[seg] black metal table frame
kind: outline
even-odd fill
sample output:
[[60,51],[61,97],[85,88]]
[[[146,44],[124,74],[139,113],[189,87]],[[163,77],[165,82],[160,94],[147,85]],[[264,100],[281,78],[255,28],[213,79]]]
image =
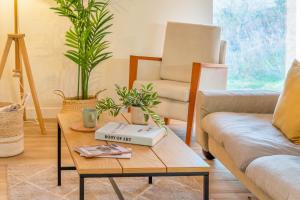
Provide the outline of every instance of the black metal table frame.
[[[84,182],[85,178],[109,178],[115,192],[120,200],[124,200],[124,198],[121,192],[113,178],[116,177],[149,177],[149,184],[152,184],[152,177],[173,176],[202,176],[204,177],[203,186],[203,199],[205,200],[209,200],[209,172],[173,172],[175,173],[169,172],[171,173],[128,173],[124,174],[124,173],[102,174],[79,174],[80,180],[79,186],[80,200],[84,200]],[[65,167],[67,166],[61,166],[61,128],[59,122],[58,125],[58,129],[57,140],[58,138],[57,147],[57,173],[58,171],[57,178],[57,185],[61,187],[61,171],[66,170],[76,170],[76,166]]]

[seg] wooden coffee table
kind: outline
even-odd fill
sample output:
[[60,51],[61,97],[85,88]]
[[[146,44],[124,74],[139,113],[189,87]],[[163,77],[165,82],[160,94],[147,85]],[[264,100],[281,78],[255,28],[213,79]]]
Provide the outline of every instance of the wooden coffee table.
[[[85,178],[109,178],[116,193],[120,199],[124,199],[121,192],[114,180],[113,177],[149,177],[149,184],[152,184],[152,177],[161,176],[204,176],[203,193],[203,199],[208,200],[209,198],[209,165],[192,150],[168,128],[168,135],[153,147],[149,147],[129,144],[121,144],[132,149],[132,159],[126,159],[103,158],[87,159],[82,157],[73,150],[76,146],[97,145],[106,144],[109,142],[96,140],[94,138],[94,133],[74,132],[70,127],[73,123],[81,120],[81,113],[62,113],[58,115],[58,160],[57,164],[58,172],[58,186],[61,186],[61,170],[77,170],[80,180],[80,200],[84,200],[84,182]],[[75,166],[68,167],[61,164],[61,134],[62,132]],[[122,116],[114,118],[107,115],[102,115],[99,121],[101,127],[109,121],[127,122]]]

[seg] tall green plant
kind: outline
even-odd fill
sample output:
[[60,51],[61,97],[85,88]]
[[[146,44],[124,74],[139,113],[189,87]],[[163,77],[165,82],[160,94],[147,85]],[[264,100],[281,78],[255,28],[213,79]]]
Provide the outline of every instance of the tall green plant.
[[112,25],[113,14],[111,14],[108,8],[109,1],[104,0],[100,1],[94,0],[89,0],[85,3],[81,0],[55,0],[57,4],[57,7],[51,8],[59,15],[68,18],[73,26],[67,31],[65,36],[66,40],[66,44],[70,49],[64,54],[67,57],[78,65],[78,75],[77,94],[78,98],[88,99],[89,82],[90,74],[92,71],[99,63],[112,57],[112,53],[107,50],[110,44],[105,38],[110,34],[109,29]]

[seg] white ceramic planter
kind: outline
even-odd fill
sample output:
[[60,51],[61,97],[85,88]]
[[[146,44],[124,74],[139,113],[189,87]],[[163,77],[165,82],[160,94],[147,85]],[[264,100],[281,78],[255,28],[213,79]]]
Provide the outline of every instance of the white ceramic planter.
[[133,124],[144,125],[148,124],[144,119],[144,112],[140,109],[142,108],[136,107],[131,107],[131,120]]

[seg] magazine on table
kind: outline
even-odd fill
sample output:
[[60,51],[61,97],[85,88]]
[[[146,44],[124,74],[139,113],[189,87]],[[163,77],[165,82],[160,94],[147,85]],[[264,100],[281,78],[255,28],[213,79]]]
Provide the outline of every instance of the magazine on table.
[[132,153],[126,153],[122,154],[116,155],[100,156],[96,156],[96,158],[111,158],[126,159],[130,159],[132,157]]
[[96,131],[95,134],[95,138],[99,140],[102,140],[118,142],[136,144],[149,146],[153,146],[158,142],[165,136],[167,135],[167,131],[165,128],[161,128],[157,126],[151,125],[134,125],[122,123],[113,122],[109,122],[104,126]]
[[73,150],[80,154],[80,156],[86,157],[89,158],[95,157],[112,158],[130,158],[131,156],[131,149],[126,148],[116,144],[106,144],[106,145],[86,146],[77,147]]

